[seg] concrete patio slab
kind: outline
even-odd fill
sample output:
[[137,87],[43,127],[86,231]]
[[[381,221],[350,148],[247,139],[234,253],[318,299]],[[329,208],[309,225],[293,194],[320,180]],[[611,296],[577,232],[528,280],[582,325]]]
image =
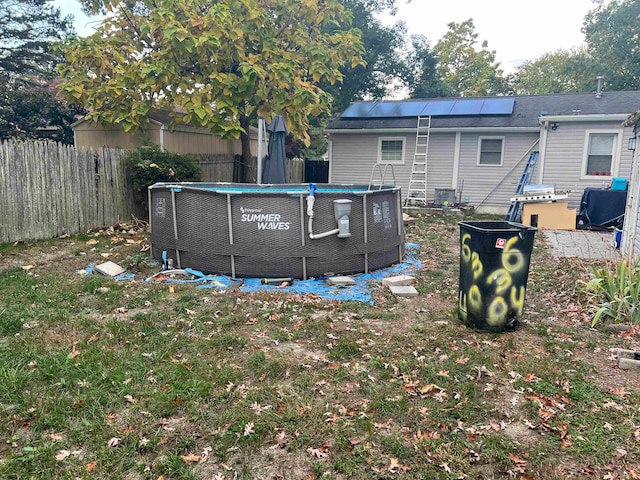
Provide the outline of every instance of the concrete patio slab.
[[594,259],[617,260],[621,259],[620,250],[614,247],[614,232],[602,231],[578,230],[545,230],[537,232],[542,234],[549,240],[552,254],[559,257],[576,257],[586,259]]

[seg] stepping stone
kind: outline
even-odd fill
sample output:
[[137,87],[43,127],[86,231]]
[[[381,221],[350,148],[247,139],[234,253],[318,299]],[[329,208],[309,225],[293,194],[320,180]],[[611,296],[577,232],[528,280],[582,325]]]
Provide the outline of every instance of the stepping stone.
[[412,286],[402,286],[392,285],[388,287],[392,293],[397,296],[402,297],[409,297],[418,296],[418,291]]
[[330,277],[325,280],[327,284],[332,285],[338,286],[342,286],[355,285],[356,281],[351,277],[347,276],[336,276],[334,277]]
[[636,360],[629,358],[624,358],[624,357],[619,359],[619,368],[622,369],[626,370],[633,369],[640,369],[640,360]]
[[382,286],[408,286],[414,284],[415,278],[411,276],[407,275],[398,275],[400,276],[387,277],[382,280]]
[[119,265],[111,261],[109,261],[102,264],[96,266],[95,269],[98,273],[108,276],[114,277],[121,274],[126,270]]

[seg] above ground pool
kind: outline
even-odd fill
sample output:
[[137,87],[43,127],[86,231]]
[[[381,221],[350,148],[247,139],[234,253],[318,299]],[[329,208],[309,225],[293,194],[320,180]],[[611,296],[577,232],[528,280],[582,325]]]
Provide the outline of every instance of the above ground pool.
[[305,279],[326,274],[346,274],[365,273],[403,261],[405,236],[402,215],[400,187],[354,185],[308,184],[265,185],[216,183],[157,183],[149,188],[149,211],[152,257],[178,268],[191,268],[209,274],[222,274],[234,277],[288,277]]

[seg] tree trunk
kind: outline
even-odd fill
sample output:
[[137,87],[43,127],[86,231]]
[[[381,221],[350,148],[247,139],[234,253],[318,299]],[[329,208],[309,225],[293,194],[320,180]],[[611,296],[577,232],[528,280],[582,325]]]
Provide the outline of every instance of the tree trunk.
[[[241,133],[242,161],[240,178],[242,182],[249,183],[257,183],[257,172],[251,167],[252,163],[252,157],[250,137],[249,133],[250,129],[249,118],[244,115],[240,115],[240,124],[246,133]],[[255,169],[257,170],[257,164]]]

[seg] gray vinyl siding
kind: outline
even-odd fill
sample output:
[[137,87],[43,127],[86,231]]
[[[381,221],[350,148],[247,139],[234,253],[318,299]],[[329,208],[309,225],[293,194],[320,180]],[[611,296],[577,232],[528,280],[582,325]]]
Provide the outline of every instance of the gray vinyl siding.
[[632,170],[630,181],[628,186],[627,201],[625,212],[625,221],[623,227],[623,240],[622,247],[625,249],[623,255],[638,259],[640,252],[640,210],[639,206],[640,198],[640,166],[638,162],[640,158],[636,157]]
[[[510,198],[514,196],[517,185],[520,179],[529,156],[529,151],[538,138],[538,133],[492,133],[463,133],[461,137],[458,182],[462,187],[462,198],[463,202],[476,206],[507,208],[510,202]],[[479,137],[500,137],[504,138],[503,149],[503,161],[501,166],[478,165]],[[532,150],[538,150],[537,144]]]
[[[348,134],[331,134],[330,139],[332,143],[331,152],[331,183],[348,184],[363,184],[368,185],[372,177],[372,171],[377,162],[379,138],[404,138],[405,142],[404,164],[393,164],[393,172],[395,176],[396,185],[401,187],[403,198],[407,195],[415,151],[415,134],[364,134],[350,133]],[[433,201],[435,188],[452,188],[454,159],[455,133],[438,134],[431,132],[427,164],[427,201]],[[388,167],[384,181],[388,184],[393,183],[392,167]],[[380,170],[376,169],[373,176],[373,184],[379,184],[381,179]]]
[[636,201],[634,215],[635,213],[635,232],[631,235],[633,235],[633,248],[632,255],[637,258],[640,256],[640,209],[637,204],[640,200],[639,194],[640,192],[640,188],[638,185],[634,185],[634,199],[635,203]]
[[[589,187],[601,187],[610,183],[610,177],[595,177],[583,178],[582,171],[586,145],[585,140],[588,131],[611,131],[611,133],[620,133],[623,129],[619,122],[579,123],[562,122],[557,130],[548,132],[543,177],[543,184],[554,184],[557,191],[569,191],[570,208],[578,208],[584,188]],[[616,176],[630,178],[631,174],[631,152],[627,150],[628,140],[631,134],[630,129],[624,129],[623,134],[615,148],[619,154],[619,162]]]
[[[637,258],[640,254],[640,208],[636,208],[635,212],[636,216],[635,233],[633,236],[633,256]],[[638,199],[636,196],[636,202]]]

